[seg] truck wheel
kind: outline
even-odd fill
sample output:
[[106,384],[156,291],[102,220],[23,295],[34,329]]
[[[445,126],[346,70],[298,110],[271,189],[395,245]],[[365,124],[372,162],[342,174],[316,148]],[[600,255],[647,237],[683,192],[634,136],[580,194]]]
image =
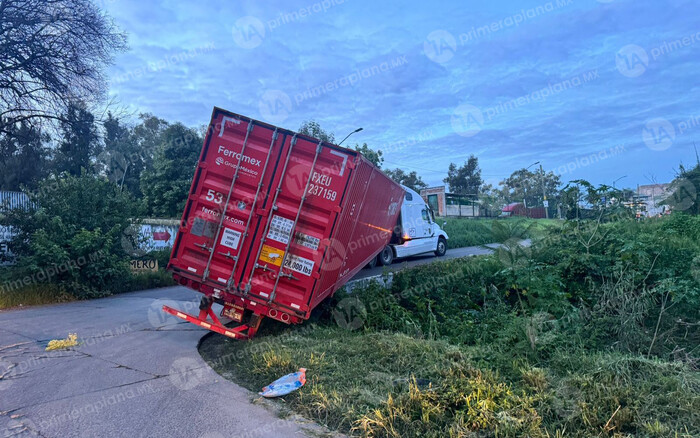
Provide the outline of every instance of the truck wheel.
[[392,248],[390,246],[386,246],[379,255],[378,257],[379,261],[382,266],[387,266],[392,264],[393,260],[394,257]]
[[447,240],[443,237],[439,237],[436,250],[435,251],[435,255],[439,257],[441,257],[445,255],[447,250],[446,241]]

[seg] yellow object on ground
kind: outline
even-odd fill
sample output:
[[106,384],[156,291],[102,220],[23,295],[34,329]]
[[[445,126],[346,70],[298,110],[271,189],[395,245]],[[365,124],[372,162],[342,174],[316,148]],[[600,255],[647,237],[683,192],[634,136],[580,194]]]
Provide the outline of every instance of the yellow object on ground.
[[58,349],[62,349],[78,345],[77,338],[77,333],[70,333],[66,339],[50,340],[46,348],[46,351],[56,350]]

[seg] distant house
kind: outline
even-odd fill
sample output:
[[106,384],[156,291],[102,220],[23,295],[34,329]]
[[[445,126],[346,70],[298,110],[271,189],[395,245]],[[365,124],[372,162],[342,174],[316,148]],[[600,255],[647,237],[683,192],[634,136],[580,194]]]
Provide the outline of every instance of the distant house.
[[471,217],[479,217],[483,212],[481,206],[481,201],[473,199],[473,196],[460,195],[446,192],[445,186],[438,186],[420,190],[420,195],[431,208],[436,215],[444,217],[446,216]]
[[501,212],[500,217],[521,216],[526,216],[526,211],[525,206],[521,203],[512,203],[503,207]]
[[515,202],[507,205],[502,208],[501,213],[498,217],[508,217],[517,216],[533,218],[540,219],[546,217],[546,212],[544,207],[526,208],[524,204]]
[[641,213],[642,215],[650,217],[661,215],[670,211],[668,206],[661,204],[672,194],[671,183],[665,183],[663,184],[656,184],[642,185],[638,186],[636,200],[643,205]]

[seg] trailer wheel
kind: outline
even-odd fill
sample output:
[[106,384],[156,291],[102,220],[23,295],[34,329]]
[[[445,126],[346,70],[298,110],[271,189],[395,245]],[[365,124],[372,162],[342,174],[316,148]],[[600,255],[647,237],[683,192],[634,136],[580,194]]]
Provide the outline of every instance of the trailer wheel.
[[382,266],[387,266],[392,264],[394,256],[393,251],[391,247],[387,245],[378,256],[379,261]]
[[436,250],[435,251],[435,255],[439,257],[441,257],[445,255],[447,250],[446,241],[447,240],[443,237],[439,237]]

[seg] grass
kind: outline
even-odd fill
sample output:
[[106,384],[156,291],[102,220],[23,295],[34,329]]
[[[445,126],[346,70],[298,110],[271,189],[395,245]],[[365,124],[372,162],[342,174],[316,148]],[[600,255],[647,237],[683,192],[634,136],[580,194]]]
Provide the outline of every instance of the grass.
[[63,290],[58,286],[50,284],[32,285],[19,289],[8,291],[4,291],[0,292],[0,309],[5,309],[24,306],[51,304],[73,301],[77,298]]
[[521,437],[572,436],[576,437],[605,436],[692,437],[700,433],[700,380],[697,374],[680,363],[669,363],[628,354],[610,353],[556,352],[546,364],[535,364],[511,354],[504,354],[483,346],[458,346],[442,340],[425,339],[387,331],[349,331],[333,326],[310,325],[261,333],[254,341],[242,342],[216,336],[208,338],[199,349],[203,357],[223,376],[256,392],[279,377],[303,367],[307,369],[307,384],[302,389],[284,397],[287,407],[332,429],[358,436],[405,437],[480,436]]
[[499,219],[476,219],[452,217],[435,219],[439,225],[446,221],[444,229],[448,235],[448,248],[458,248],[468,246],[475,246],[504,241],[504,237],[494,230],[494,225],[514,231],[510,237],[530,238],[545,234],[550,227],[560,227],[561,221],[554,219],[503,218]]
[[[9,290],[0,289],[0,309],[6,309],[24,306],[28,306],[54,304],[75,301],[86,298],[70,292],[63,287],[50,283],[34,283],[23,287]],[[112,293],[106,293],[104,296],[141,290],[171,286],[175,284],[170,273],[161,269],[156,272],[148,272],[130,275],[112,287]],[[91,296],[88,298],[96,298],[100,296]]]

